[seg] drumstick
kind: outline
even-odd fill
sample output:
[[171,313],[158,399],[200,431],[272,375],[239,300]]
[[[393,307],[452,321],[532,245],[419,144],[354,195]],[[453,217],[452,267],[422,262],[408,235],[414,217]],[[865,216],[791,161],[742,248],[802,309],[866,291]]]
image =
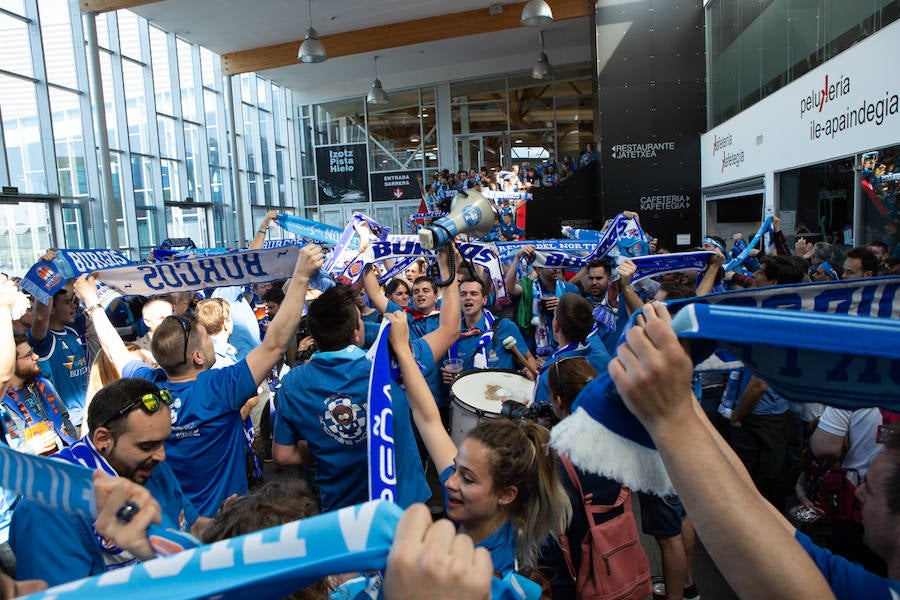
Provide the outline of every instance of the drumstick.
[[538,375],[537,371],[532,368],[520,351],[516,348],[516,339],[512,336],[508,336],[502,342],[504,349],[512,353],[525,367],[532,375],[536,379]]

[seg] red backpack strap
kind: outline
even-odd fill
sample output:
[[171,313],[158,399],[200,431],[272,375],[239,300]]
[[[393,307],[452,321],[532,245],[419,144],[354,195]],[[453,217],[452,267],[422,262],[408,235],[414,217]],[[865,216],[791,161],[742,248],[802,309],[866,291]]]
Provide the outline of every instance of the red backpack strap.
[[[582,505],[586,515],[589,527],[593,522],[588,506],[590,505],[590,499],[585,497],[581,483],[573,464],[569,458],[565,455],[560,453],[558,456],[564,467],[569,478],[582,500]],[[567,534],[564,531],[560,536],[559,540],[570,575],[574,581],[577,577],[577,572],[572,561],[569,542]]]

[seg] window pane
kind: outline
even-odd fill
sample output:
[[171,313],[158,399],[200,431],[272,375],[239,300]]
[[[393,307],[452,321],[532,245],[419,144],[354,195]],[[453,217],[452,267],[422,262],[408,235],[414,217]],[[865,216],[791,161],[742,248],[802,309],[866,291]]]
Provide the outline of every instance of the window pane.
[[199,116],[197,110],[194,81],[194,72],[192,58],[192,50],[191,45],[179,39],[176,41],[181,94],[182,110],[184,119],[194,121],[199,121]]
[[25,193],[47,193],[48,189],[37,114],[37,107],[35,97],[35,85],[31,82],[0,75],[0,107],[2,111],[3,125],[9,166],[10,184]]
[[209,161],[211,165],[223,165],[220,150],[218,120],[218,94],[210,91],[204,91],[204,101],[206,116],[206,126],[207,138],[209,149]]
[[76,72],[74,68],[74,54],[68,4],[67,0],[40,0],[39,4],[42,36],[47,75],[48,81],[72,88],[77,90]]
[[180,201],[183,199],[180,192],[179,163],[173,160],[161,160],[162,188],[163,202]]
[[67,248],[77,248],[84,247],[86,241],[84,235],[87,225],[83,215],[83,206],[64,206],[62,209],[63,229],[65,238],[64,245]]
[[187,195],[198,201],[203,201],[203,196],[202,179],[198,169],[200,158],[200,127],[195,125],[185,124],[185,151],[186,159],[185,164],[188,188]]
[[[110,48],[108,19],[115,16],[111,13],[107,13],[105,14],[98,14],[95,19],[97,32],[98,44],[99,47],[108,49]],[[91,18],[89,14],[83,15],[83,19]]]
[[244,142],[247,159],[247,171],[254,171],[258,170],[254,147],[254,141],[256,137],[256,129],[253,116],[256,111],[252,106],[243,105],[244,121]]
[[152,70],[157,112],[174,115],[172,96],[171,79],[169,75],[169,58],[166,33],[156,28],[150,26],[150,38],[152,61]]
[[117,116],[116,105],[114,100],[112,75],[111,56],[105,52],[100,52],[101,72],[101,76],[103,87],[108,137],[110,148],[121,149],[121,144],[118,138]]
[[112,219],[116,224],[119,243],[121,247],[128,247],[132,244],[129,243],[127,228],[125,227],[124,216],[123,195],[122,190],[123,172],[122,155],[117,152],[110,152],[110,168],[112,177],[114,202]]
[[4,271],[24,275],[27,271],[48,248],[52,246],[50,230],[50,216],[48,204],[43,203],[23,202],[16,205],[0,205],[0,268]]
[[0,8],[21,15],[25,14],[24,4],[24,0],[0,0]]
[[144,81],[144,66],[123,59],[123,74],[130,149],[134,152],[149,153],[149,138],[147,108]]
[[265,173],[271,173],[272,171],[269,155],[269,130],[270,114],[262,110],[259,110],[259,126],[260,148],[262,167],[262,171]]
[[209,50],[201,46],[200,49],[202,80],[203,85],[218,89],[221,88],[221,82],[216,81],[215,72],[215,62],[220,60],[220,58]]
[[267,92],[269,87],[269,83],[265,80],[261,78],[257,77],[257,95],[258,107],[268,109],[269,105]]
[[134,194],[134,202],[135,206],[152,206],[153,202],[153,179],[151,158],[132,156],[131,160],[132,166],[132,174]]
[[210,188],[211,201],[215,204],[224,204],[224,190],[223,186],[227,174],[224,169],[215,167],[210,167]]
[[0,12],[0,69],[23,75],[32,76],[33,72],[31,55],[28,34],[28,24]]
[[157,246],[155,223],[157,214],[155,210],[145,209],[136,209],[137,226],[139,249],[139,256],[146,256],[149,251]]
[[59,179],[60,195],[72,197],[85,196],[89,195],[86,170],[84,141],[83,136],[79,96],[74,94],[51,87],[49,90],[58,175]]
[[198,247],[207,247],[206,224],[206,212],[204,208],[200,207],[189,208],[183,207],[171,206],[166,208],[167,232],[168,237],[187,237],[193,240]]
[[175,135],[176,124],[176,119],[163,116],[158,116],[157,120],[159,133],[160,154],[164,157],[177,158],[177,149]]
[[138,15],[126,10],[121,10],[116,13],[118,21],[119,37],[121,54],[132,58],[138,61],[142,59],[140,44]]

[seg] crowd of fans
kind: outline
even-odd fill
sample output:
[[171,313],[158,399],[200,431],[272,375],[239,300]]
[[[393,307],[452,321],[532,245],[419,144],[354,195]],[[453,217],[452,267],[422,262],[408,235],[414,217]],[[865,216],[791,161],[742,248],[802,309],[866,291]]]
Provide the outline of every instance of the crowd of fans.
[[[144,529],[167,518],[207,543],[368,500],[366,415],[372,362],[366,355],[382,320],[388,320],[395,367],[391,383],[398,503],[406,509],[385,575],[386,597],[484,597],[491,575],[556,573],[549,583],[556,598],[577,597],[587,523],[564,461],[549,445],[549,430],[572,412],[579,390],[606,371],[656,444],[679,496],[639,495],[643,530],[660,545],[666,598],[699,598],[691,569],[697,534],[741,597],[891,597],[899,592],[900,457],[892,414],[873,408],[852,411],[792,404],[747,369],[698,375],[671,328],[663,302],[738,287],[762,287],[899,273],[878,241],[838,254],[833,245],[798,241],[792,252],[775,217],[772,252],[752,252],[738,272],[721,268],[742,239],[704,238],[702,248],[713,253],[705,271],[673,273],[632,284],[636,265],[628,258],[594,260],[576,273],[533,265],[539,251],[532,245],[521,247],[504,275],[511,303],[501,303],[487,273],[445,250],[438,253],[439,288],[421,260],[382,287],[375,266],[368,267],[358,285],[311,285],[324,261],[321,249],[312,243],[302,248],[290,280],[150,298],[121,299],[103,308],[93,275],[74,279],[46,305],[23,296],[6,277],[0,278],[0,372],[4,443],[21,452],[54,456],[114,476],[97,479],[99,518],[94,522],[6,492],[0,499],[0,564],[7,575],[59,584],[153,558]],[[453,429],[454,384],[464,371],[507,369],[535,382],[531,404],[548,407],[540,419],[485,419],[457,438]],[[595,505],[611,505],[626,491],[619,482],[576,468],[577,478]],[[526,187],[554,173],[550,164],[540,172],[514,168],[489,183]],[[290,482],[266,483],[260,464],[272,460],[288,471]],[[306,597],[323,598],[343,584],[342,578],[326,578],[305,591]],[[271,219],[269,214],[250,247],[261,247]],[[620,343],[628,318],[639,309],[644,314]],[[430,193],[452,184],[450,174],[438,174]],[[485,176],[473,171],[456,179],[462,187]],[[836,480],[842,495],[831,495],[825,481]],[[121,518],[127,503],[140,518]]]

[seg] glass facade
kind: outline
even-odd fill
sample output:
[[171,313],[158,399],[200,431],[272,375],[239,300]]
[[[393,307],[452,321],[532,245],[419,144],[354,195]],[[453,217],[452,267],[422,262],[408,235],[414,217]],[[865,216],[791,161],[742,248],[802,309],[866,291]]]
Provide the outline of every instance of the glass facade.
[[706,8],[708,127],[714,127],[850,47],[858,41],[896,20],[900,14],[900,0],[713,0]]
[[[198,246],[234,246],[237,236],[234,183],[239,183],[244,201],[268,209],[293,212],[302,204],[297,165],[291,159],[296,145],[295,104],[289,91],[251,73],[233,79],[238,114],[236,134],[241,152],[231,156],[223,74],[219,56],[156,27],[127,10],[88,16],[81,14],[77,0],[3,0],[0,4],[0,184],[17,188],[18,194],[0,195],[0,269],[21,275],[51,244],[66,247],[108,246],[107,227],[114,222],[121,251],[138,259],[167,237],[191,237]],[[103,196],[101,163],[94,128],[85,33],[89,18],[95,18],[113,194],[112,215]]]

